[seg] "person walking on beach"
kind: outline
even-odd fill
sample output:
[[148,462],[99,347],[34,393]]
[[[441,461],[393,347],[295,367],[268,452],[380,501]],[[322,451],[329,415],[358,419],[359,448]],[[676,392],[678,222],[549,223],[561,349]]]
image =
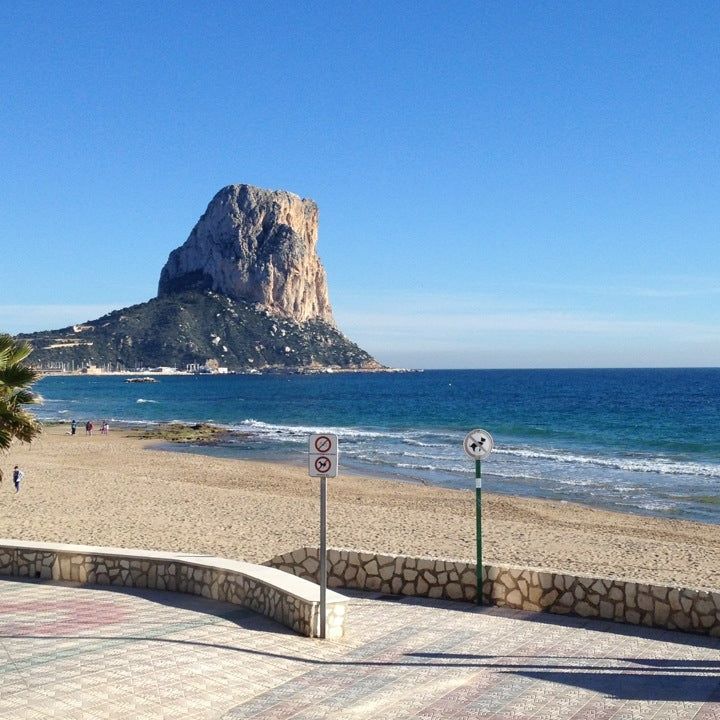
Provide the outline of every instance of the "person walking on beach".
[[86,431],[86,435],[92,435],[93,425],[92,421],[88,420],[85,427]]
[[74,418],[71,422],[71,435],[75,435],[76,433],[77,423],[75,419]]
[[20,489],[20,484],[24,476],[24,474],[16,464],[13,471],[13,481],[15,488],[16,493],[18,493]]
[[101,434],[104,435],[108,435],[109,425],[107,421],[103,421],[101,429]]

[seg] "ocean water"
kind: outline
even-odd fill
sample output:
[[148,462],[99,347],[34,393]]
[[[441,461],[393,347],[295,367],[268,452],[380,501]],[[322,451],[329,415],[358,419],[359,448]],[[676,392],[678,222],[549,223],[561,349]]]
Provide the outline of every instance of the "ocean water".
[[305,464],[307,435],[320,429],[340,435],[341,470],[387,475],[398,479],[470,489],[474,487],[474,465],[462,452],[462,440],[467,431],[479,426],[493,433],[497,449],[483,465],[484,490],[577,502],[629,512],[720,523],[720,369],[621,369],[617,370],[563,370],[429,371],[413,373],[244,376],[163,376],[156,384],[129,384],[121,377],[47,377],[37,385],[46,402],[37,412],[43,419],[145,423],[172,421],[217,423],[233,431],[221,446],[188,450],[232,457],[280,460]]

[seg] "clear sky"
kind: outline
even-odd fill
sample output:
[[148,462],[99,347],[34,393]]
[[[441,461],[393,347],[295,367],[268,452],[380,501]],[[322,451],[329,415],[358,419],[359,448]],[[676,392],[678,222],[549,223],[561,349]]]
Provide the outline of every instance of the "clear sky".
[[413,367],[556,367],[720,365],[720,2],[287,2],[214,2],[0,2],[0,235],[3,281],[0,285],[0,330],[15,332],[59,327],[153,297],[167,253],[182,243],[216,191],[227,184],[244,182],[313,198],[320,206],[320,254],[328,273],[331,299],[340,328],[384,363]]

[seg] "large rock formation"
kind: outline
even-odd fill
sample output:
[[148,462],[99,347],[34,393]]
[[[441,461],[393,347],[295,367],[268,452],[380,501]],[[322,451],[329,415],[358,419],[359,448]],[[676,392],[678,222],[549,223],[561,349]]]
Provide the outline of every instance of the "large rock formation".
[[315,203],[284,191],[272,192],[245,185],[231,185],[220,191],[212,201],[184,244],[172,252],[161,274],[158,297],[141,304],[115,311],[101,318],[58,330],[22,335],[36,347],[32,360],[43,369],[80,367],[90,363],[110,367],[176,366],[181,369],[210,359],[233,370],[253,372],[283,370],[318,371],[329,368],[373,370],[383,368],[371,356],[349,340],[336,328],[328,298],[325,274],[316,253],[318,212]]
[[158,297],[189,290],[211,290],[232,299],[259,304],[276,314],[301,322],[317,318],[334,325],[324,270],[316,253],[318,230],[318,208],[314,202],[285,191],[270,191],[243,184],[227,186],[217,193],[183,245],[172,252],[161,273],[158,292]]

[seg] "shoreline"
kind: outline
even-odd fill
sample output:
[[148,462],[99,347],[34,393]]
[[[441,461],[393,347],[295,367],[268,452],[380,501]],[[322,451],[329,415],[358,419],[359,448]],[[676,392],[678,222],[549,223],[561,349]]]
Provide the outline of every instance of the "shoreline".
[[[226,442],[232,438],[254,437],[252,431],[241,430],[232,425],[206,421],[193,422],[184,420],[171,421],[157,420],[128,421],[112,421],[113,429],[131,438],[159,441],[154,449],[185,454],[193,452],[206,457],[241,462],[257,462],[299,468],[305,468],[305,459],[292,460],[270,453],[258,453],[256,457],[244,455],[239,443]],[[640,518],[692,522],[711,527],[720,527],[720,522],[694,517],[683,517],[679,511],[675,514],[640,508],[630,509],[619,509],[612,503],[592,502],[575,499],[569,500],[528,493],[484,489],[483,496],[490,494],[506,497],[575,505],[594,511],[604,511]],[[474,489],[474,477],[470,468],[468,470],[467,487],[460,487],[450,482],[438,482],[382,468],[344,457],[342,464],[342,475],[358,478],[371,477],[387,481],[433,488],[442,488],[461,491]],[[70,421],[54,419],[42,422],[47,427],[68,425]],[[494,477],[492,470],[486,467],[483,472],[486,479]],[[299,451],[296,456],[304,455],[304,451]]]
[[[257,562],[318,542],[318,481],[307,476],[306,468],[280,463],[224,459],[193,452],[179,452],[157,449],[158,441],[128,437],[114,426],[109,436],[66,435],[63,423],[47,427],[43,436],[31,446],[16,445],[0,461],[6,473],[17,462],[27,474],[20,494],[16,496],[9,481],[0,484],[0,536],[32,540],[205,553]],[[487,492],[483,494],[484,562],[559,569],[574,574],[589,574],[697,587],[720,588],[720,527],[684,520],[654,518],[593,508],[572,502],[533,499]],[[350,474],[329,482],[329,545],[385,553],[473,559],[475,551],[474,492]]]
[[370,367],[312,366],[267,366],[256,368],[252,367],[222,372],[200,372],[177,369],[171,370],[107,370],[89,372],[66,370],[46,370],[36,368],[42,375],[41,379],[52,377],[87,377],[91,378],[106,377],[147,378],[168,377],[209,377],[232,375],[305,375],[375,373],[421,373],[426,371],[420,368]]

